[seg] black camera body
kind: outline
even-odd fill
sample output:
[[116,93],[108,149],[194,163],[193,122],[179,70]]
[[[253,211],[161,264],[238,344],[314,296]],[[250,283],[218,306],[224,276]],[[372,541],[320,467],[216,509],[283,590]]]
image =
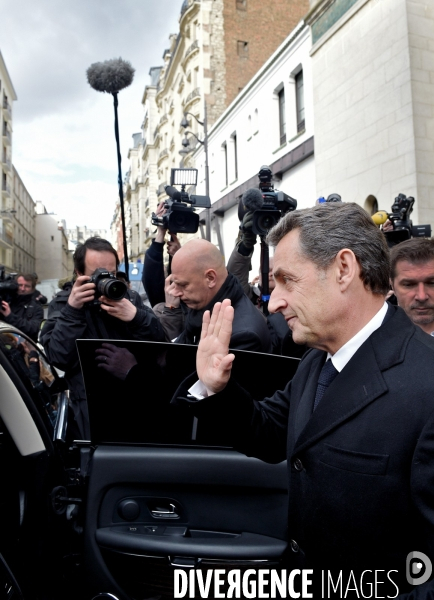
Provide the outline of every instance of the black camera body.
[[387,240],[388,246],[391,247],[412,237],[431,237],[431,224],[413,226],[410,215],[413,210],[413,206],[415,201],[414,197],[407,197],[401,192],[395,199],[388,217],[393,226],[393,231],[384,232]]
[[89,283],[94,283],[96,288],[95,293],[95,299],[93,302],[98,305],[100,304],[98,298],[103,295],[108,298],[114,301],[120,301],[127,295],[127,285],[122,281],[118,279],[110,272],[102,268],[97,268],[89,279]]
[[9,302],[17,295],[18,291],[18,285],[15,280],[16,273],[6,275],[4,266],[0,264],[0,302],[3,301]]
[[210,198],[208,196],[190,195],[184,191],[179,191],[175,188],[171,186],[166,186],[165,190],[169,197],[165,203],[165,208],[169,210],[164,216],[158,217],[152,212],[152,224],[163,228],[174,234],[181,233],[196,233],[199,227],[199,216],[195,211],[194,207],[201,208],[211,208]]
[[252,230],[255,234],[264,237],[273,226],[277,224],[283,214],[297,209],[297,201],[281,191],[275,190],[271,182],[272,174],[271,169],[267,166],[262,166],[258,175],[260,181],[259,188],[263,197],[263,203],[262,207],[254,211]]

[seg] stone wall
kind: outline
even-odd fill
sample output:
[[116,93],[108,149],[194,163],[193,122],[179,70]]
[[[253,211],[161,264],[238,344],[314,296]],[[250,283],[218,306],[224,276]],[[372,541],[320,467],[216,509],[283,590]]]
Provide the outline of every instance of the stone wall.
[[[427,0],[359,0],[317,40],[312,49],[317,194],[325,196],[332,192],[339,192],[345,201],[355,201],[363,206],[368,195],[375,196],[381,209],[389,210],[398,193],[414,196],[416,200],[413,217],[415,223],[434,223],[433,185],[434,181],[434,111],[434,41],[433,4]],[[327,7],[327,0],[321,3]]]

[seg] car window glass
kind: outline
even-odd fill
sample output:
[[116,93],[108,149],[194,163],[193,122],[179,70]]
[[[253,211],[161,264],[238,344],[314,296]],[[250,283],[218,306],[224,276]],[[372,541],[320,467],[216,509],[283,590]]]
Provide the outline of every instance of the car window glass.
[[[107,365],[101,358],[101,351],[105,343],[100,340],[76,340],[85,384],[89,410],[92,442],[186,444],[227,447],[230,443],[222,431],[216,431],[212,424],[193,417],[188,409],[175,407],[170,401],[183,380],[195,372],[196,346],[151,342],[124,342],[110,341],[110,359]],[[299,361],[287,357],[235,350],[236,357],[233,368],[233,377],[258,400],[285,386],[295,372]],[[129,369],[126,379],[122,378]]]

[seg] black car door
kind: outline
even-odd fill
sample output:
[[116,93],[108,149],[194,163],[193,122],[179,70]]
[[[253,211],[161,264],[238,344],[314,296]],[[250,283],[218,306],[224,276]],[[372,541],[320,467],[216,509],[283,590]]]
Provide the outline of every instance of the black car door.
[[[93,453],[90,465],[85,523],[84,562],[92,592],[111,594],[120,599],[173,598],[175,569],[250,569],[277,567],[286,549],[287,507],[287,476],[285,463],[270,465],[238,453],[229,447],[222,431],[201,431],[201,423],[183,411],[175,412],[169,405],[171,395],[183,378],[194,370],[196,347],[146,342],[110,342],[110,351],[119,352],[119,365],[124,360],[126,351],[138,362],[134,381],[123,380],[115,365],[111,371],[97,357],[104,341],[79,340],[77,344],[84,376],[89,407]],[[238,351],[235,362],[241,382],[255,392],[258,398],[284,386],[292,376],[298,364],[296,359]]]
[[66,455],[65,438],[67,400],[62,381],[50,367],[45,357],[35,343],[15,329],[3,325],[0,330],[0,473],[2,483],[0,491],[0,598],[23,598],[27,600],[54,600],[60,597],[67,599],[74,597],[72,587],[65,579],[65,565],[71,552],[71,537],[69,524],[52,510],[52,490],[69,488],[69,475],[71,471],[63,459]]

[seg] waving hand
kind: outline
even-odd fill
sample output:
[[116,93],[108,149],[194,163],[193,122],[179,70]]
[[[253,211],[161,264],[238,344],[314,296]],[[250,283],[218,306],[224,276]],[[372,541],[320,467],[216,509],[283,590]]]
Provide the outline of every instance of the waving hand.
[[233,361],[236,356],[228,353],[230,340],[232,332],[232,324],[234,315],[234,311],[230,300],[226,299],[221,303],[219,302],[214,305],[212,316],[208,310],[204,313],[202,326],[201,339],[198,347],[197,356],[197,372],[200,380],[207,388],[211,392],[216,393],[224,389],[229,379]]

